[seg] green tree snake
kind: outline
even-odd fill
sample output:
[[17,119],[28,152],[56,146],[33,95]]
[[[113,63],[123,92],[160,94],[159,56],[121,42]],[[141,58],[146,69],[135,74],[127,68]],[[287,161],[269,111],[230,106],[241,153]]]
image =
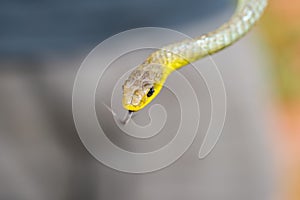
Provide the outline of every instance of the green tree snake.
[[[168,76],[174,71],[192,62],[204,57],[215,53],[234,43],[246,34],[260,18],[267,5],[267,0],[238,0],[237,8],[234,14],[229,21],[224,24],[220,27],[213,31],[202,35],[193,39],[188,39],[172,44],[166,46],[154,52],[141,64],[133,70],[122,86],[123,92],[122,104],[125,109],[129,111],[129,116],[134,112],[142,109],[154,99],[160,92]],[[126,121],[131,117],[127,117]]]

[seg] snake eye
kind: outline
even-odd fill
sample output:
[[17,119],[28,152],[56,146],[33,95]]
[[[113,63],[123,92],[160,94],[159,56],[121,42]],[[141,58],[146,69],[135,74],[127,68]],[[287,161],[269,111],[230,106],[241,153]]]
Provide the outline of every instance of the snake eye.
[[151,97],[153,94],[155,92],[153,87],[151,87],[147,94],[147,97]]

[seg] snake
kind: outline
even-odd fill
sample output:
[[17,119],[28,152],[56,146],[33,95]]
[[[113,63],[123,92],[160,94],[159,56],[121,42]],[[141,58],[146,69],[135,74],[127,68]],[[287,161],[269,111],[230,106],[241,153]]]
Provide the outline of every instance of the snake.
[[[160,92],[163,87],[166,80],[171,73],[190,63],[198,60],[206,56],[211,55],[233,44],[245,35],[256,23],[261,17],[268,3],[267,0],[238,0],[236,10],[230,19],[225,23],[215,30],[194,38],[188,39],[165,46],[151,53],[144,62],[136,67],[130,74],[122,86],[123,95],[122,98],[123,109],[128,110],[129,116],[131,116],[133,112],[139,111],[149,104]],[[128,121],[129,117],[127,117],[124,122]]]

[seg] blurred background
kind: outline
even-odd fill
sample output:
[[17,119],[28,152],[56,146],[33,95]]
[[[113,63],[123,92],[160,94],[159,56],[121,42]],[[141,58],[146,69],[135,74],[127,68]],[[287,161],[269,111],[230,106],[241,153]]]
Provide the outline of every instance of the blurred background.
[[[203,137],[201,133],[189,150],[174,164],[158,172],[137,175],[118,172],[103,165],[91,156],[80,141],[75,128],[72,115],[72,89],[76,73],[86,55],[100,42],[113,35],[132,28],[154,26],[176,29],[193,37],[214,29],[229,19],[235,10],[236,1],[226,0],[188,0],[184,1],[152,0],[146,1],[129,0],[123,1],[89,0],[85,1],[69,0],[38,1],[0,0],[0,189],[0,199],[26,199],[31,200],[62,199],[122,199],[126,200],[145,199],[204,199],[217,200],[258,199],[295,200],[300,198],[300,59],[298,55],[300,51],[300,2],[294,1],[272,0],[263,18],[251,32],[236,44],[213,56],[223,76],[227,94],[227,116],[223,133],[216,147],[208,157],[202,160],[195,159]],[[198,95],[204,100],[200,106],[206,107],[209,96],[200,90]],[[189,68],[181,70],[193,81],[194,78]],[[204,119],[202,128],[209,125]]]

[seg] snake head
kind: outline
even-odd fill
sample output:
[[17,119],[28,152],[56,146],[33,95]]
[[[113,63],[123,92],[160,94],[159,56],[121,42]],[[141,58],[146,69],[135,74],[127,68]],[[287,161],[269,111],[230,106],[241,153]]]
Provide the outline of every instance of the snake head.
[[127,110],[132,111],[136,111],[140,110],[150,103],[158,94],[163,86],[166,76],[164,72],[164,68],[160,65],[156,64],[145,64],[145,63],[135,68],[124,83],[123,86],[123,97],[122,101],[123,107]]

